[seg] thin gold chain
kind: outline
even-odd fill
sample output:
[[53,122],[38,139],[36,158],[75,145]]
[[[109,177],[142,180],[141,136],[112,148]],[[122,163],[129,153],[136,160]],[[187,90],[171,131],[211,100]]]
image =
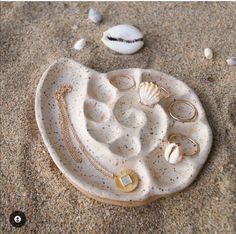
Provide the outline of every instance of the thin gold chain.
[[55,96],[58,103],[59,111],[60,126],[61,126],[62,133],[65,143],[66,146],[69,152],[75,161],[80,162],[81,162],[81,159],[71,141],[70,132],[70,128],[79,146],[79,148],[83,153],[96,170],[100,171],[103,175],[107,177],[114,178],[115,175],[103,167],[88,151],[83,145],[79,138],[73,125],[70,121],[68,113],[67,106],[65,100],[65,95],[70,92],[71,92],[72,88],[71,86],[67,85],[62,85],[59,90],[56,91]]

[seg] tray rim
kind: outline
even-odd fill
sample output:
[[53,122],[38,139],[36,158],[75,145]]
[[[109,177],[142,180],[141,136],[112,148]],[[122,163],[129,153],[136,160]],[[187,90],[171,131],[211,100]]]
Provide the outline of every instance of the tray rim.
[[[66,175],[67,168],[60,162],[59,157],[54,156],[55,152],[52,146],[48,137],[42,120],[39,116],[42,116],[41,108],[39,108],[41,105],[41,95],[40,91],[43,86],[45,80],[46,80],[48,73],[52,67],[59,63],[66,62],[71,62],[75,63],[80,64],[80,63],[72,59],[64,57],[58,59],[57,59],[45,70],[38,83],[35,95],[35,116],[38,127],[44,143],[53,161],[62,173],[74,187],[76,187],[80,192],[88,197],[104,203],[114,205],[126,207],[133,207],[146,205],[163,197],[171,196],[186,189],[195,181],[207,160],[212,147],[213,137],[212,130],[207,119],[206,120],[206,124],[208,125],[208,129],[210,137],[209,148],[206,158],[203,164],[199,166],[198,174],[183,188],[175,192],[162,194],[163,195],[153,195],[143,200],[133,200],[129,201],[121,200],[110,199],[95,195],[85,190],[74,182],[72,176]],[[125,68],[128,69],[137,69],[149,71],[155,71],[157,70],[151,69],[129,68]],[[206,113],[202,106],[202,104],[198,96],[196,94],[196,98],[197,98],[204,112],[206,118]],[[191,87],[186,84],[190,90],[194,92]],[[108,71],[105,73],[100,74],[106,74],[114,71]],[[120,71],[125,69],[117,69],[116,71]],[[97,72],[96,70],[89,68],[91,70]],[[158,72],[162,74],[165,74],[159,71]],[[184,82],[178,79],[181,82],[185,84]],[[166,74],[171,77],[171,75]],[[80,65],[84,66],[83,64]]]

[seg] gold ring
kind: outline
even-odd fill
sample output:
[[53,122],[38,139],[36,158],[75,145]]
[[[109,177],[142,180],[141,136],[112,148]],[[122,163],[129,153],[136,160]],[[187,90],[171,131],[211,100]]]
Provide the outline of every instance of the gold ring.
[[[136,82],[134,78],[132,77],[134,76],[124,75],[116,75],[112,77],[109,79],[109,82],[118,89],[122,91],[127,91],[133,88],[134,87],[136,87]],[[123,88],[117,87],[118,86],[114,84],[112,80],[112,79],[117,78],[123,78],[125,77],[131,79],[133,81],[133,85],[131,87],[127,88]]]
[[[172,118],[178,121],[183,122],[189,122],[193,121],[196,117],[198,112],[197,111],[196,107],[190,102],[186,100],[178,100],[171,102],[171,103],[168,108],[169,113]],[[175,116],[172,112],[172,110],[173,106],[177,103],[183,103],[189,106],[193,109],[193,115],[189,118],[182,118]]]
[[165,98],[166,98],[170,97],[170,93],[165,89],[166,88],[160,87],[162,91],[163,90],[167,95]]
[[181,134],[177,135],[173,135],[175,134],[171,135],[170,135],[168,139],[169,142],[172,143],[176,141],[172,141],[172,139],[177,137],[184,138],[191,142],[192,144],[193,142],[194,147],[196,144],[197,148],[197,151],[192,154],[189,155],[185,154],[183,155],[186,156],[193,156],[199,153],[200,151],[200,147],[198,143],[192,139],[184,135],[179,135]]

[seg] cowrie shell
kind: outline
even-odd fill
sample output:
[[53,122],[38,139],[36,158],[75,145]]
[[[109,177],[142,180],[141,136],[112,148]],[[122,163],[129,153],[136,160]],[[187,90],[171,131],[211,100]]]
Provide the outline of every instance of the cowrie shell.
[[140,30],[135,27],[131,25],[124,24],[122,25],[118,25],[113,27],[109,29],[103,33],[102,42],[109,48],[121,54],[132,54],[136,52],[142,48],[144,43],[143,40],[143,35],[140,31]]
[[168,144],[165,150],[164,155],[165,159],[171,164],[175,164],[182,160],[183,156],[183,151],[182,146],[175,143],[172,143]]

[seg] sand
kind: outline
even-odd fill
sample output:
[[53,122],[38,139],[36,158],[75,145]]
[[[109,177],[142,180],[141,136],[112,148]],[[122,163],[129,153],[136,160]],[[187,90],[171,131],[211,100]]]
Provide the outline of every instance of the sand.
[[[21,210],[26,214],[27,220],[26,224],[16,231],[20,233],[130,233],[233,233],[234,229],[235,193],[236,105],[236,69],[226,65],[226,59],[236,54],[236,2],[218,3],[211,2],[187,3],[127,3],[25,3],[1,3],[1,168],[1,224],[3,233],[10,233],[17,230],[9,223],[9,215],[16,210]],[[156,69],[171,75],[185,82],[194,89],[201,100],[213,131],[214,140],[212,150],[206,163],[196,181],[188,188],[182,192],[166,198],[161,199],[143,207],[127,208],[103,204],[88,198],[80,193],[60,172],[52,161],[39,133],[34,116],[34,97],[37,84],[44,70],[56,59],[62,57],[68,57],[99,71],[105,72],[119,68],[138,67]],[[103,45],[100,39],[103,31],[112,26],[121,23],[135,24],[145,35],[145,47],[134,56],[117,55]],[[105,16],[103,21],[99,26],[87,20],[87,13],[90,6],[97,8]],[[73,49],[74,43],[81,38],[87,38],[86,47],[79,51]],[[212,47],[215,57],[211,60],[204,59],[203,52],[204,47]]]

